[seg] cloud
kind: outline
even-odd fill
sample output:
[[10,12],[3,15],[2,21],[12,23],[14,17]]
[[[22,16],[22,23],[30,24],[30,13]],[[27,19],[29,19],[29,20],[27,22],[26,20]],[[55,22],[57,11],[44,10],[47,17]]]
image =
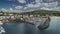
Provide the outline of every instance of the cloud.
[[18,10],[23,8],[23,6],[17,6],[14,8],[18,9]]
[[3,8],[2,7],[1,11],[7,11],[7,9]]
[[51,8],[43,7],[39,9],[46,10],[51,10],[56,11],[60,11],[60,6]]
[[30,8],[35,8],[40,7],[41,3],[36,3],[38,4],[28,4],[27,6]]
[[[60,4],[59,2],[53,0],[45,0],[46,2],[43,2],[43,0],[36,0],[31,2],[28,0],[29,2],[27,2],[27,0],[17,0],[19,2],[19,5],[17,4],[17,7],[16,4],[14,4],[12,6],[15,7],[15,10],[19,11],[20,10],[20,11],[24,11],[25,9],[26,11],[32,11],[37,9],[38,10],[38,9],[43,9],[43,10],[59,10],[60,8],[56,6],[58,6],[58,4]],[[2,8],[2,10],[7,11],[7,9]],[[12,8],[9,8],[10,11],[14,10]],[[24,6],[21,6],[21,3],[24,3]],[[12,1],[12,0],[9,0],[9,1]],[[16,1],[16,0],[13,1]],[[27,3],[25,4],[25,3]],[[30,3],[29,2],[30,2]]]
[[4,8],[1,8],[0,10],[4,12],[14,12],[18,13],[19,12],[24,12],[21,10],[15,10],[17,9],[13,10],[12,8],[8,9]]
[[28,9],[28,7],[24,7],[24,10]]
[[40,3],[42,2],[39,2],[43,0],[35,0],[36,3],[35,4],[31,3],[27,4],[25,8],[23,9],[33,8],[37,8],[41,9],[38,7],[44,8],[45,6],[47,10],[51,8],[48,7],[54,7],[58,6],[58,2],[57,1],[55,2],[43,3],[45,2]]
[[43,2],[43,0],[35,0],[36,4],[37,3]]
[[[41,6],[41,5],[40,1],[42,0],[34,0],[36,1],[32,3],[28,3],[25,8],[25,9],[32,8],[37,8]],[[36,4],[33,4],[34,3]]]
[[42,8],[39,9],[46,10],[53,10],[53,8],[42,7]]
[[12,10],[14,9],[10,8],[11,11],[14,11]]
[[58,5],[58,2],[52,2],[50,3],[42,3],[43,6],[48,7],[54,7]]
[[11,8],[10,9],[2,8],[1,11],[6,12],[10,12],[14,10]]
[[60,11],[60,6],[58,7],[54,7],[53,10],[58,11]]
[[26,1],[24,0],[16,0],[20,3],[26,3]]

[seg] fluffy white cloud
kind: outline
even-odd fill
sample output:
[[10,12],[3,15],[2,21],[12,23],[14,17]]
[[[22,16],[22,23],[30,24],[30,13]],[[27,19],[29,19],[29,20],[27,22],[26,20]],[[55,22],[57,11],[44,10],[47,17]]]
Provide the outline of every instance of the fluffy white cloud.
[[12,10],[14,9],[10,8],[11,11],[14,11]]
[[2,7],[1,11],[7,11],[7,9],[3,8]]
[[54,7],[58,5],[58,2],[53,2],[49,3],[43,3],[41,4],[47,7]]
[[43,2],[43,0],[35,0],[36,4],[37,3]]
[[0,9],[3,10],[7,10],[4,8]]
[[14,10],[11,8],[10,9],[2,8],[1,11],[6,12],[10,12]]
[[51,8],[43,7],[39,9],[46,10],[51,10],[56,11],[60,11],[60,5],[59,7],[55,7]]
[[14,12],[18,13],[19,12],[24,12],[21,10],[15,10],[17,9],[13,10],[11,7],[10,9],[2,8],[1,10],[0,8],[1,11],[6,12]]
[[36,5],[30,4],[28,4],[29,9],[30,8],[35,8],[40,6],[35,4]]
[[28,9],[28,7],[24,7],[24,10]]
[[24,7],[22,6],[17,6],[14,8],[18,9],[22,9]]
[[[36,10],[36,8],[39,8],[39,9],[44,9],[44,10],[59,10],[60,8],[59,7],[55,7],[58,6],[59,3],[57,1],[56,2],[54,1],[54,2],[50,2],[50,1],[53,1],[53,0],[46,0],[47,2],[44,3],[43,0],[36,0],[30,3],[27,3],[26,5],[22,6],[19,5],[19,6],[16,6],[16,5],[11,5],[16,8],[16,11],[17,9],[23,11],[23,10],[31,9],[27,11],[33,11],[35,9]],[[26,3],[26,0],[17,0],[19,3]],[[2,10],[7,11],[6,9],[2,8]],[[12,8],[8,9],[12,11],[13,9]],[[12,0],[9,0],[9,1],[12,1]],[[51,7],[54,7],[54,8],[51,8]],[[49,2],[49,3],[48,2]],[[50,8],[49,8],[50,7]]]
[[[36,8],[43,7],[41,8],[45,7],[54,7],[58,6],[58,2],[56,0],[56,2],[44,3],[40,3],[39,0],[36,0],[36,4],[32,4],[32,3],[25,5],[28,7],[25,7],[25,9],[30,8]],[[46,9],[47,9],[48,8],[46,8]]]
[[27,7],[30,8],[37,8],[41,6],[41,3],[37,3],[35,4],[28,4]]
[[16,0],[20,3],[26,3],[26,1],[24,0]]
[[58,11],[60,11],[60,6],[58,7],[54,7],[53,10]]
[[39,9],[46,10],[53,10],[53,8],[42,7],[42,8]]
[[37,8],[41,6],[41,3],[39,3],[43,1],[41,0],[35,0],[35,3],[37,4],[33,4],[34,2],[26,5],[28,6],[24,8],[26,9],[29,8]]

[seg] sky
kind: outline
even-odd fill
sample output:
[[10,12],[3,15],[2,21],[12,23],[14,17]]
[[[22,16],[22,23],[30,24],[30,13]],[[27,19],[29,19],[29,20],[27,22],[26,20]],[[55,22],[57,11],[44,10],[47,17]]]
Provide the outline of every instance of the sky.
[[10,11],[17,12],[24,12],[37,10],[49,10],[60,11],[60,0],[0,0],[0,12],[2,10],[3,11],[7,11],[12,12]]

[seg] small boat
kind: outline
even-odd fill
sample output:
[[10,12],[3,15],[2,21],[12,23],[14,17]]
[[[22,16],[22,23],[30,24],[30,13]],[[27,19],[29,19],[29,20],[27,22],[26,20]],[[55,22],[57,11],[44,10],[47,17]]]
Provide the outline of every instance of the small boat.
[[38,26],[39,29],[42,30],[43,30],[49,27],[50,22],[50,18],[49,16],[47,20],[46,18],[46,20],[43,24]]
[[0,26],[0,34],[5,34],[5,32],[4,28]]

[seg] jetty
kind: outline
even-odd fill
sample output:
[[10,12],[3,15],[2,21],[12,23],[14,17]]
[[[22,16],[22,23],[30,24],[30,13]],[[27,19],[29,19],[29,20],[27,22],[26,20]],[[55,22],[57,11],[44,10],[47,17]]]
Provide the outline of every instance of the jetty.
[[39,29],[42,30],[43,30],[49,27],[51,19],[50,18],[49,16],[44,23],[38,26]]

